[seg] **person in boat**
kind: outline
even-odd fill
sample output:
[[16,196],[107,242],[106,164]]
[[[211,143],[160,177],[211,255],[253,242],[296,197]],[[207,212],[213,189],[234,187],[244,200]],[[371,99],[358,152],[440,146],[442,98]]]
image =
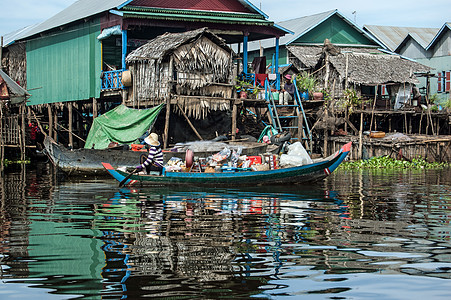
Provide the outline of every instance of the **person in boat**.
[[140,171],[145,169],[148,175],[152,171],[157,171],[161,174],[163,166],[163,155],[158,135],[156,133],[152,133],[143,140],[148,145],[149,151],[147,157],[141,164],[136,167],[137,170]]
[[292,75],[288,74],[284,76],[285,80],[285,83],[283,88],[281,91],[279,98],[279,105],[287,105],[292,102],[294,98],[295,88],[294,84],[292,82]]

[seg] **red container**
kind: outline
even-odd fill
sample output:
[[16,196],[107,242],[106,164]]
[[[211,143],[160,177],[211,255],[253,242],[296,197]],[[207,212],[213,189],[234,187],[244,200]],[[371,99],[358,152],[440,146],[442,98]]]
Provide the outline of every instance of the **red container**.
[[261,164],[262,162],[262,157],[260,156],[249,156],[247,157],[251,162],[250,166],[251,165],[256,164]]

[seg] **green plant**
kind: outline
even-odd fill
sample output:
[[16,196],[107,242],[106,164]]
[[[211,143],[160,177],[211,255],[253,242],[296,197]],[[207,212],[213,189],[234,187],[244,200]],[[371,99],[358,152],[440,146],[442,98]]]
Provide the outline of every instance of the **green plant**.
[[298,89],[302,92],[307,92],[311,94],[317,90],[317,87],[318,83],[316,78],[312,75],[305,71],[303,71],[303,72],[297,75],[296,78],[296,84]]
[[447,162],[436,162],[428,163],[424,158],[420,157],[414,158],[410,161],[402,160],[397,160],[387,156],[383,156],[379,157],[374,157],[366,160],[362,160],[345,162],[338,167],[345,170],[356,169],[420,169],[438,169],[450,167],[451,164]]
[[237,77],[235,81],[235,88],[238,92],[242,91],[255,95],[258,93],[258,88],[254,88],[256,87],[251,83],[247,81],[243,80],[241,80]]
[[429,102],[429,104],[433,104],[437,102],[439,99],[439,97],[437,93],[430,95],[428,100]]
[[451,95],[450,97],[444,104],[444,108],[446,108],[451,109]]
[[347,89],[343,91],[344,97],[343,107],[346,109],[348,109],[349,114],[352,114],[355,108],[359,106],[363,103],[362,99],[359,97],[355,89]]

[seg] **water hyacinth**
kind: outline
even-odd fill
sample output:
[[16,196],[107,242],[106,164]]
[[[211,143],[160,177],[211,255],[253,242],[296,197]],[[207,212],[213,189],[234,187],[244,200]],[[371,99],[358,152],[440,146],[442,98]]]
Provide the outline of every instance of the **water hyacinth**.
[[428,163],[425,159],[420,157],[412,159],[411,161],[403,160],[399,160],[386,156],[380,157],[373,157],[366,160],[350,161],[342,163],[339,168],[346,170],[353,169],[397,169],[401,168],[408,169],[428,169],[445,168],[451,166],[451,162],[436,162]]

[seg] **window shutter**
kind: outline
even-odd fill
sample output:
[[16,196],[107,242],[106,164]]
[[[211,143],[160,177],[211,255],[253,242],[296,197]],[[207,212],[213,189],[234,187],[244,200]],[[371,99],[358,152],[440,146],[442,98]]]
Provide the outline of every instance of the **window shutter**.
[[386,95],[386,85],[382,85],[381,88],[381,93],[382,95]]
[[438,93],[442,92],[442,75],[441,77],[442,73],[440,71],[438,74],[438,83],[437,92],[440,92]]
[[447,71],[445,77],[445,92],[449,92],[450,90],[451,76],[451,72],[449,71]]

